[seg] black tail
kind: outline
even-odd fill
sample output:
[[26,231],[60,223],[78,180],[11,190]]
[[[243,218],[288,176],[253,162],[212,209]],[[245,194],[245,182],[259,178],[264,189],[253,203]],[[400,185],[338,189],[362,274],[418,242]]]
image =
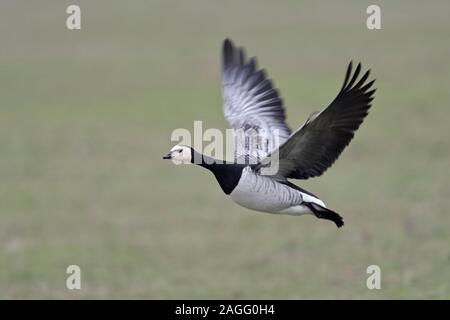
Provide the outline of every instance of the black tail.
[[330,220],[334,222],[338,228],[342,227],[344,224],[343,218],[337,213],[329,209],[323,207],[317,204],[309,202],[303,202],[303,204],[309,208],[317,218]]

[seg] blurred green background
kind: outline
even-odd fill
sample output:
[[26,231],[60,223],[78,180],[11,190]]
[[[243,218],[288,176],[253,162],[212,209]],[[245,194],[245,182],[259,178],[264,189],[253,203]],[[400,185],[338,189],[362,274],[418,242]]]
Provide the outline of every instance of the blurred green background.
[[[0,298],[369,298],[450,298],[450,140],[450,41],[449,1],[291,1],[45,1],[5,0],[0,2]],[[192,129],[194,120],[204,120],[204,128],[228,128],[222,113],[220,81],[220,45],[227,36],[259,58],[285,99],[289,124],[295,129],[311,113],[327,105],[339,91],[349,60],[362,61],[364,67],[371,68],[378,89],[371,113],[339,160],[325,175],[315,180],[295,182],[319,195],[329,207],[343,214],[347,225],[339,230],[331,223],[310,217],[275,216],[248,211],[225,198],[211,173],[193,166],[174,166],[160,158],[173,144],[169,136],[175,128]],[[66,266],[77,263],[82,269],[82,290],[66,290]],[[376,2],[382,10],[382,31],[366,29],[366,7]],[[65,25],[68,4],[81,5],[82,31],[68,31]],[[378,264],[382,272],[382,290],[370,290],[366,286],[366,266]]]

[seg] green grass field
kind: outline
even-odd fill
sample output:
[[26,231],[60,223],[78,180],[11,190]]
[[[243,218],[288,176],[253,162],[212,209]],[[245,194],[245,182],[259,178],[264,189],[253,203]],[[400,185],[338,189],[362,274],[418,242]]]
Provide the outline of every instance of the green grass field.
[[[450,41],[449,1],[377,1],[382,11],[382,30],[369,31],[365,26],[367,1],[276,1],[119,1],[76,1],[82,9],[82,31],[68,31],[65,26],[67,1],[29,1],[7,0],[0,3],[0,298],[326,298],[378,299],[395,298],[450,298],[450,129]],[[322,178],[295,182],[320,196],[329,207],[343,214],[346,224],[340,231],[331,223],[311,217],[275,216],[248,211],[225,198],[212,175],[201,168],[174,166],[160,158],[173,144],[169,136],[175,128],[193,128],[193,120],[203,120],[204,128],[225,128],[220,87],[220,45],[227,36],[259,58],[283,96],[290,126],[297,127],[309,114],[327,105],[340,89],[348,61],[362,61],[364,67],[371,68],[378,89],[371,113],[339,160]],[[82,269],[82,289],[71,291],[66,288],[66,266],[77,263]],[[366,268],[374,263],[382,269],[382,290],[366,289]]]

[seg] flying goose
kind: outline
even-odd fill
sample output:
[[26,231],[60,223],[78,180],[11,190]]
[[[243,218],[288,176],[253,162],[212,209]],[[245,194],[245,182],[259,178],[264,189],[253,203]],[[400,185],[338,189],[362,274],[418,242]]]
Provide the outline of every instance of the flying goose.
[[[193,163],[210,170],[215,176],[224,193],[239,205],[253,210],[277,214],[300,215],[311,214],[318,218],[333,221],[338,228],[344,225],[343,218],[337,213],[327,208],[322,200],[313,194],[288,181],[288,179],[306,179],[322,175],[335,161],[350,141],[368,113],[375,90],[371,88],[375,80],[367,82],[370,69],[358,80],[361,70],[360,62],[353,73],[352,61],[348,66],[342,88],[330,105],[318,113],[314,113],[293,134],[285,122],[285,114],[282,101],[277,90],[266,76],[264,71],[257,68],[255,58],[246,59],[243,48],[236,48],[231,40],[226,39],[223,44],[223,62],[222,85],[225,117],[233,129],[242,133],[235,138],[235,156],[233,162],[224,162],[204,155],[186,145],[175,145],[162,159],[171,159],[176,163]],[[255,131],[259,139],[256,149],[249,150],[249,143],[254,136]],[[270,169],[271,163],[277,169],[273,173]],[[271,139],[275,132],[278,139]],[[263,169],[269,169],[266,174]]]

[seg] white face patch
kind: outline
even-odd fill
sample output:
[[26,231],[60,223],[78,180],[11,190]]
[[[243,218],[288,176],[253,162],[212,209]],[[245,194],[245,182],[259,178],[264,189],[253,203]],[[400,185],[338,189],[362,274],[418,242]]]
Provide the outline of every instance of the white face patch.
[[191,163],[192,154],[191,153],[191,149],[188,147],[179,145],[175,145],[170,151],[172,156],[172,162],[177,165],[182,164]]

